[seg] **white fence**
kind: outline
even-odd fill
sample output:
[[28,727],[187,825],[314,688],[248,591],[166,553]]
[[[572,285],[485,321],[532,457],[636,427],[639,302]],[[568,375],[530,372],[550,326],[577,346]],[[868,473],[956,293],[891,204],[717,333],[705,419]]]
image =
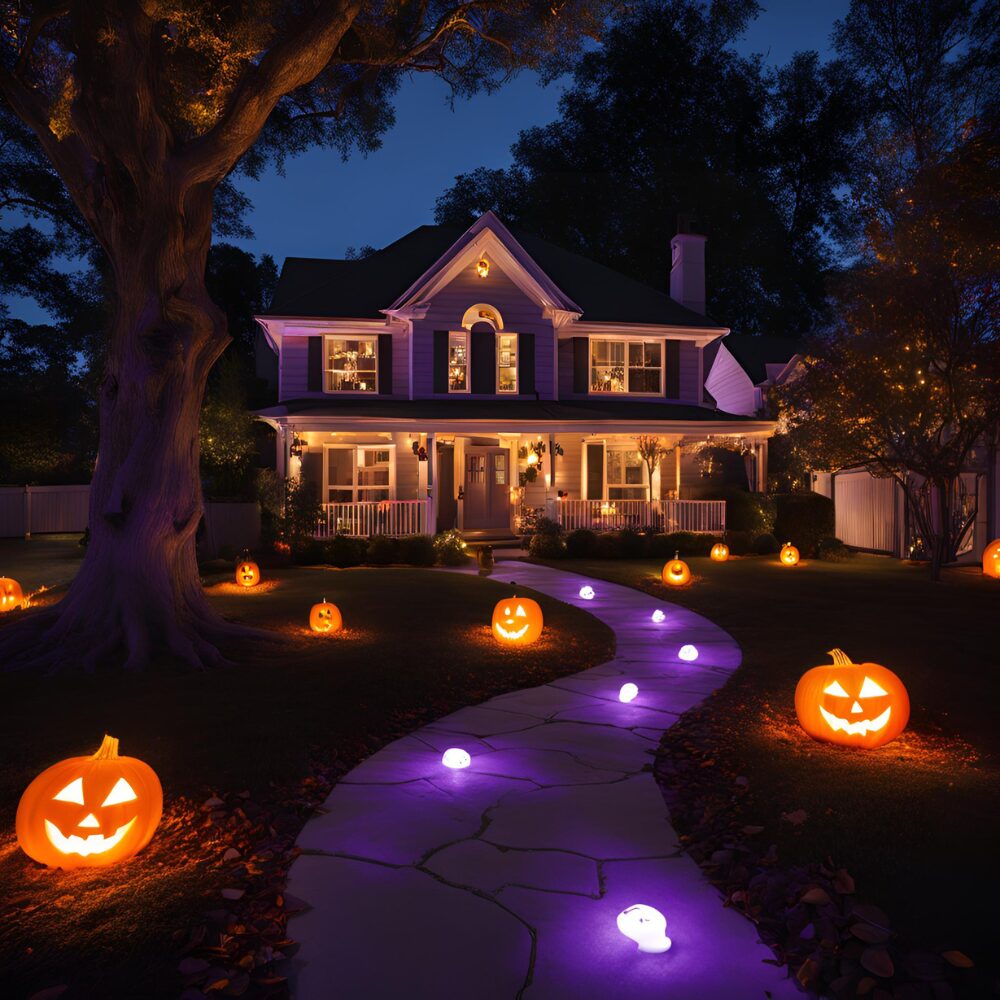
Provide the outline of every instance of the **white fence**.
[[628,528],[636,530],[651,529],[659,533],[667,533],[679,531],[720,534],[725,531],[726,505],[724,500],[614,500],[606,501],[567,499],[549,501],[547,516],[559,522],[566,531],[582,528],[597,531],[610,531]]
[[833,478],[833,493],[835,508],[835,535],[846,544],[861,549],[903,555],[903,519],[902,500],[898,486],[893,479],[872,477],[865,469],[837,473]]
[[356,537],[368,537],[378,534],[396,537],[428,533],[429,500],[389,500],[377,502],[333,503],[323,504],[323,516],[317,528],[316,537],[325,538],[340,534]]
[[82,533],[88,525],[89,495],[89,485],[71,486],[48,486],[0,487],[0,537],[25,537],[32,534],[51,533]]

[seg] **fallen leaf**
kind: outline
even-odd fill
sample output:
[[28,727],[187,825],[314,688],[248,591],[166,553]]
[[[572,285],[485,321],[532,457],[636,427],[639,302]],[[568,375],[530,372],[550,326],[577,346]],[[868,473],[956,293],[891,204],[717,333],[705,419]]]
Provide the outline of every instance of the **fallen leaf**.
[[811,958],[807,958],[799,968],[796,974],[796,978],[803,987],[807,987],[816,977],[818,970],[818,964]]
[[863,941],[870,944],[878,944],[885,943],[890,938],[890,932],[882,928],[863,923],[859,923],[851,926],[850,931],[854,936]]
[[233,901],[241,899],[246,891],[242,889],[228,888],[222,890],[221,893],[222,897],[228,900],[233,900]]
[[225,852],[223,856],[223,861],[228,861],[233,860],[240,857],[241,855],[237,849],[230,847]]
[[186,957],[179,962],[178,966],[178,970],[182,976],[186,977],[199,975],[204,972],[210,967],[208,962],[203,959],[194,957]]
[[808,817],[808,813],[803,809],[799,809],[788,813],[782,813],[782,819],[794,825],[800,825],[806,821]]
[[864,950],[859,961],[863,968],[875,975],[884,978],[891,978],[894,972],[894,966],[891,958],[885,948],[875,947],[869,947]]
[[955,967],[962,968],[970,968],[974,967],[974,963],[962,952],[955,950],[950,950],[941,953],[943,958],[950,964]]
[[858,983],[856,990],[857,996],[864,996],[868,994],[874,989],[878,982],[873,977],[863,977]]
[[743,834],[752,835],[762,832],[765,828],[763,826],[749,825],[745,825],[742,829]]
[[842,894],[853,894],[855,891],[855,883],[853,877],[844,869],[838,869],[833,880],[833,886],[836,891]]
[[820,887],[813,887],[805,892],[800,898],[800,901],[815,905],[824,905],[831,902],[830,897],[826,891]]

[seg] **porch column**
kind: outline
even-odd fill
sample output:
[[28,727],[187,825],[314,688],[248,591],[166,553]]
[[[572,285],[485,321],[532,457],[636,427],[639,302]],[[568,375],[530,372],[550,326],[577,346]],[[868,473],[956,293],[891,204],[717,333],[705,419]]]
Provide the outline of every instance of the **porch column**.
[[681,457],[682,447],[679,441],[674,450],[675,463],[674,476],[674,486],[676,499],[680,499],[681,481]]
[[424,480],[423,485],[424,494],[429,500],[428,509],[428,523],[426,527],[426,532],[432,535],[436,533],[437,529],[438,497],[437,492],[437,484],[439,480],[438,469],[438,453],[436,445],[436,435],[430,431],[426,436],[426,445],[429,461],[419,464],[418,476],[422,476]]
[[757,449],[756,492],[761,493],[767,493],[767,473],[768,451],[768,443],[766,439],[758,444]]
[[550,475],[549,488],[556,488],[556,457],[555,446],[556,440],[554,434],[550,434],[548,438],[548,448]]
[[290,438],[287,425],[279,425],[276,437],[276,473],[280,479],[287,477],[288,473],[290,455],[289,451],[290,445]]

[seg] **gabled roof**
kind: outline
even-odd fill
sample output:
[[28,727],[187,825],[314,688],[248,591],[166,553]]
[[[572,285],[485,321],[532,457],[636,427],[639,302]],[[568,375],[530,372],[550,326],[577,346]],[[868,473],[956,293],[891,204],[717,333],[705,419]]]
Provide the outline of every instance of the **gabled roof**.
[[[285,260],[270,307],[265,315],[280,317],[384,318],[384,312],[470,231],[450,226],[422,225],[376,253],[359,260],[343,260],[289,257]],[[557,288],[582,310],[584,322],[613,322],[720,329],[716,322],[679,304],[664,291],[647,286],[583,256],[565,250],[528,233],[512,230],[508,231]]]
[[728,334],[721,343],[733,356],[756,386],[764,382],[769,378],[767,365],[785,366],[800,350],[800,343],[796,339],[771,335]]

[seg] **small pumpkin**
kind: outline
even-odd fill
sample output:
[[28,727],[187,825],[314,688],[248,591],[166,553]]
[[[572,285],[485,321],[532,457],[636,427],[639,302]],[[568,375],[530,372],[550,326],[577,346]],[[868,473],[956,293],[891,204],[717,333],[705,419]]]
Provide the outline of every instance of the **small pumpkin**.
[[710,554],[711,561],[722,562],[727,561],[730,553],[727,545],[721,542],[717,542],[712,547]]
[[343,624],[341,612],[335,604],[329,603],[324,598],[322,602],[312,606],[309,618],[310,627],[313,631],[321,633],[337,632],[341,629]]
[[8,612],[21,606],[24,600],[21,586],[15,579],[4,577],[0,577],[0,613]]
[[260,581],[260,573],[258,565],[254,562],[249,560],[242,560],[237,564],[235,578],[238,585],[249,588],[257,585]]
[[798,549],[789,542],[781,548],[779,556],[780,561],[783,565],[790,566],[794,566],[798,564],[800,556]]
[[153,769],[136,758],[119,756],[117,739],[106,734],[96,754],[65,759],[46,769],[29,784],[18,805],[15,823],[17,840],[22,850],[35,860],[48,866],[68,869],[111,865],[134,855],[149,843],[161,819],[163,800],[161,785]]
[[526,645],[538,639],[542,632],[544,621],[541,607],[533,600],[514,596],[496,603],[492,618],[492,630],[495,637],[502,643],[516,645]]
[[683,586],[690,582],[691,576],[690,570],[687,564],[679,558],[679,551],[676,551],[674,559],[665,564],[662,571],[661,576],[663,583],[672,586]]
[[910,704],[905,685],[893,671],[877,663],[854,664],[843,651],[836,649],[829,652],[835,662],[812,668],[801,677],[795,690],[794,703],[800,725],[812,738],[841,745],[871,749],[882,746],[901,735],[908,721]]
[[[1000,538],[988,544],[983,554],[982,565],[984,575],[989,577],[1000,578]],[[0,587],[1,589],[4,581],[0,579]]]

